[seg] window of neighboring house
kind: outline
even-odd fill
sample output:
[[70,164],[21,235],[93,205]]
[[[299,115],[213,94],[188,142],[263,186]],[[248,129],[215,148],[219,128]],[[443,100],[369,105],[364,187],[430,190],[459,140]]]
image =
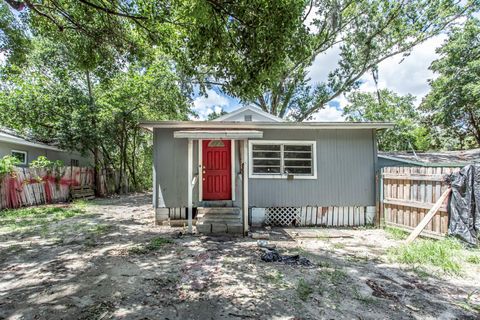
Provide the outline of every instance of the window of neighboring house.
[[73,166],[79,166],[79,160],[77,159],[71,159],[70,161],[70,165]]
[[12,156],[16,158],[20,161],[20,164],[26,165],[27,163],[27,153],[26,151],[12,150],[11,153]]
[[292,175],[297,179],[316,179],[316,145],[315,141],[250,141],[250,177],[255,178],[287,178]]
[[244,121],[250,121],[251,123],[252,119],[252,115],[245,115],[244,117]]

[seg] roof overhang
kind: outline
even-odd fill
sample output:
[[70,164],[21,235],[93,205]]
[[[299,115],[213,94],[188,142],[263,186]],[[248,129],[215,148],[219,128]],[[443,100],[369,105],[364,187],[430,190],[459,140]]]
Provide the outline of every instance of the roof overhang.
[[48,145],[40,143],[32,142],[19,137],[14,136],[6,133],[0,132],[0,141],[25,146],[44,149],[56,151],[62,151],[62,150],[53,146]]
[[146,121],[140,123],[140,127],[153,131],[154,128],[186,129],[199,130],[219,129],[226,130],[230,129],[239,130],[251,130],[274,129],[341,129],[373,129],[377,130],[393,128],[393,124],[385,122],[285,122],[281,123],[275,122],[235,122],[195,121]]
[[263,132],[254,130],[186,130],[182,131],[174,131],[174,138],[204,139],[246,139],[263,138]]

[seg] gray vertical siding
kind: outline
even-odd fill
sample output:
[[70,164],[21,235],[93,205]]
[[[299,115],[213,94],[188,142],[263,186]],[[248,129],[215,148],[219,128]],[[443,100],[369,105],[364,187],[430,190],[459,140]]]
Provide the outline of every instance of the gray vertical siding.
[[[317,140],[317,180],[309,180],[260,179],[254,178],[249,178],[249,205],[258,207],[319,205],[324,206],[369,206],[375,204],[375,154],[374,131],[369,129],[341,130],[264,130],[264,140]],[[154,206],[159,207],[183,207],[187,205],[187,139],[173,139],[174,129],[154,129]],[[239,205],[241,198],[241,179],[237,173],[236,182],[236,204]],[[198,144],[194,142],[194,175],[198,173]],[[239,142],[236,142],[236,172],[240,173],[239,150]],[[198,183],[193,194],[194,205],[198,205]],[[161,192],[164,202],[160,201],[158,196]]]
[[249,182],[249,205],[259,207],[282,206],[302,206],[309,205],[332,206],[367,206],[375,204],[374,155],[374,143],[372,130],[264,130],[264,140],[317,140],[317,180],[306,180],[265,179],[251,178]]

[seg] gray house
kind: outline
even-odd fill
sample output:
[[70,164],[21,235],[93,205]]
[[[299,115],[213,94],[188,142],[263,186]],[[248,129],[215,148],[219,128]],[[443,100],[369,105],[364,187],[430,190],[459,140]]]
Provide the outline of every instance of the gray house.
[[[308,122],[286,122],[255,107],[244,107],[212,121],[176,121],[142,122],[142,127],[152,132],[154,147],[153,200],[157,221],[167,220],[178,212],[185,212],[191,229],[192,219],[196,215],[197,232],[224,232],[243,233],[248,231],[249,226],[266,222],[284,224],[301,220],[300,213],[303,209],[311,219],[331,210],[335,220],[335,213],[344,212],[353,217],[360,212],[375,211],[376,194],[375,187],[375,172],[377,155],[376,140],[376,130],[392,127],[386,123]],[[367,220],[357,219],[356,225],[365,224]]]
[[36,160],[39,156],[43,156],[52,161],[60,160],[67,166],[73,165],[74,166],[88,166],[92,164],[89,158],[85,157],[78,153],[65,151],[54,146],[26,139],[23,137],[19,136],[8,130],[4,129],[0,129],[0,159],[7,155],[11,155],[17,157],[20,161],[19,166],[28,166],[31,161]]

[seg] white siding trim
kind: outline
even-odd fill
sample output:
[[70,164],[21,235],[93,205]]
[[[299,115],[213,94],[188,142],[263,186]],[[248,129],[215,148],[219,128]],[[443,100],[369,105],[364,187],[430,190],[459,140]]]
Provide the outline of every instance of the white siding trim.
[[193,206],[193,202],[192,198],[193,188],[192,184],[193,174],[193,141],[190,139],[188,139],[188,143],[187,160],[188,164],[187,165],[188,169],[187,170],[187,175],[188,185],[187,183],[188,191],[188,197],[187,201],[188,205],[188,231],[191,235],[192,231],[192,226]]
[[198,167],[199,181],[198,179],[199,187],[198,186],[199,193],[199,201],[203,201],[203,141],[204,140],[200,139],[198,141]]
[[[310,179],[317,179],[317,151],[316,149],[317,141],[307,140],[249,140],[248,156],[249,168],[249,178],[258,179],[287,179],[289,175],[282,172],[279,174],[253,174],[253,144],[270,144],[274,145],[279,144],[289,145],[304,144],[312,144],[312,175],[293,175],[295,180]],[[283,149],[281,155],[281,164],[283,168]]]
[[234,201],[235,201],[235,184],[236,186],[235,180],[236,176],[235,167],[235,140],[231,140],[231,200]]

